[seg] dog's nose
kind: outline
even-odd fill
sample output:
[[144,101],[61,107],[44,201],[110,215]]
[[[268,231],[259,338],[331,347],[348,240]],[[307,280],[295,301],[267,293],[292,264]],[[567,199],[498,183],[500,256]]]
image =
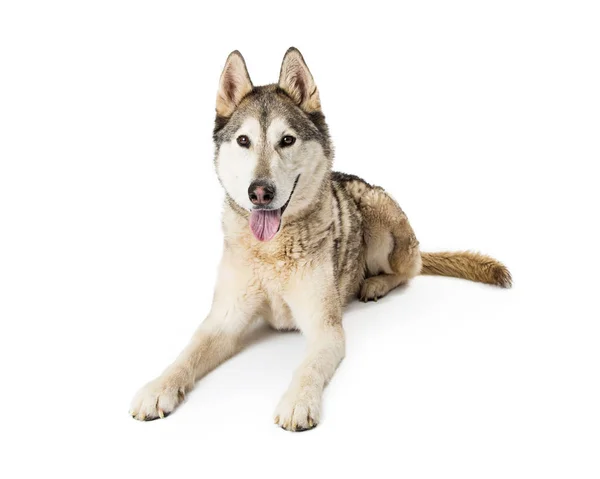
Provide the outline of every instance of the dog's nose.
[[275,195],[275,187],[267,181],[261,180],[257,180],[252,182],[248,189],[248,194],[249,198],[254,205],[261,206],[265,206],[271,203]]

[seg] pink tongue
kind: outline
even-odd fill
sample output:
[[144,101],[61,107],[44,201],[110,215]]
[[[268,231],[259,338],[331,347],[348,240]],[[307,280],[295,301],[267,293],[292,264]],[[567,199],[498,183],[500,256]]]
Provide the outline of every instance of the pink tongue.
[[275,210],[253,210],[250,219],[250,229],[256,238],[261,241],[268,241],[273,238],[279,229],[281,217],[281,209]]

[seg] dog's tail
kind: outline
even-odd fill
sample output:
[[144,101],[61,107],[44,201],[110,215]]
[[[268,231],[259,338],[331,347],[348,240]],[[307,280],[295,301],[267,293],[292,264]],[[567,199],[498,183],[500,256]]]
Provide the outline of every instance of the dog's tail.
[[421,253],[422,261],[422,267],[421,274],[430,275],[437,275],[455,277],[495,285],[509,289],[512,285],[512,278],[508,269],[500,262],[488,256],[477,253],[465,251],[466,252],[453,252]]

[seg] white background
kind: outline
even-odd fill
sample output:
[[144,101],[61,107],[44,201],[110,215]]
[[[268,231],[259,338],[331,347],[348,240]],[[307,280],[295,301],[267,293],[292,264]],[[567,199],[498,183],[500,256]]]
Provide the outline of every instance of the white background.
[[[314,2],[49,2],[5,1],[0,4],[0,316],[2,477],[324,477],[597,478],[600,473],[600,432],[597,192],[600,147],[600,19],[597,2],[505,1],[497,2]],[[336,148],[336,168],[385,187],[405,209],[425,251],[472,248],[495,256],[510,266],[516,285],[510,291],[448,278],[422,277],[376,304],[352,304],[346,312],[347,356],[325,394],[322,424],[304,435],[285,432],[272,424],[272,413],[304,351],[302,336],[258,329],[246,350],[202,380],[181,409],[164,421],[137,423],[126,414],[132,395],[175,357],[209,309],[221,247],[220,216],[222,192],[213,170],[212,128],[217,81],[228,52],[241,49],[255,85],[276,81],[284,52],[291,44],[301,49],[316,80]]]

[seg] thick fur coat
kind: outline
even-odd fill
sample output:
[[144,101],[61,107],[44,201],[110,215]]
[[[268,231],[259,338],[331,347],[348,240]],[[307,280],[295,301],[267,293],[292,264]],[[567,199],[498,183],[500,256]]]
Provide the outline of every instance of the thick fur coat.
[[279,330],[299,329],[307,337],[308,351],[275,411],[274,422],[286,430],[299,431],[315,427],[320,419],[322,392],[344,356],[343,306],[356,296],[364,301],[376,300],[420,273],[452,276],[508,287],[512,283],[508,270],[496,260],[476,253],[423,253],[405,214],[387,192],[355,176],[332,171],[333,151],[316,84],[300,52],[292,47],[284,56],[278,84],[254,87],[241,54],[236,51],[228,57],[219,83],[214,134],[216,172],[226,193],[223,217],[224,249],[211,311],[181,354],[159,377],[142,388],[134,398],[130,413],[138,420],[150,420],[165,417],[179,405],[197,380],[237,351],[243,334],[257,320],[263,319]]

